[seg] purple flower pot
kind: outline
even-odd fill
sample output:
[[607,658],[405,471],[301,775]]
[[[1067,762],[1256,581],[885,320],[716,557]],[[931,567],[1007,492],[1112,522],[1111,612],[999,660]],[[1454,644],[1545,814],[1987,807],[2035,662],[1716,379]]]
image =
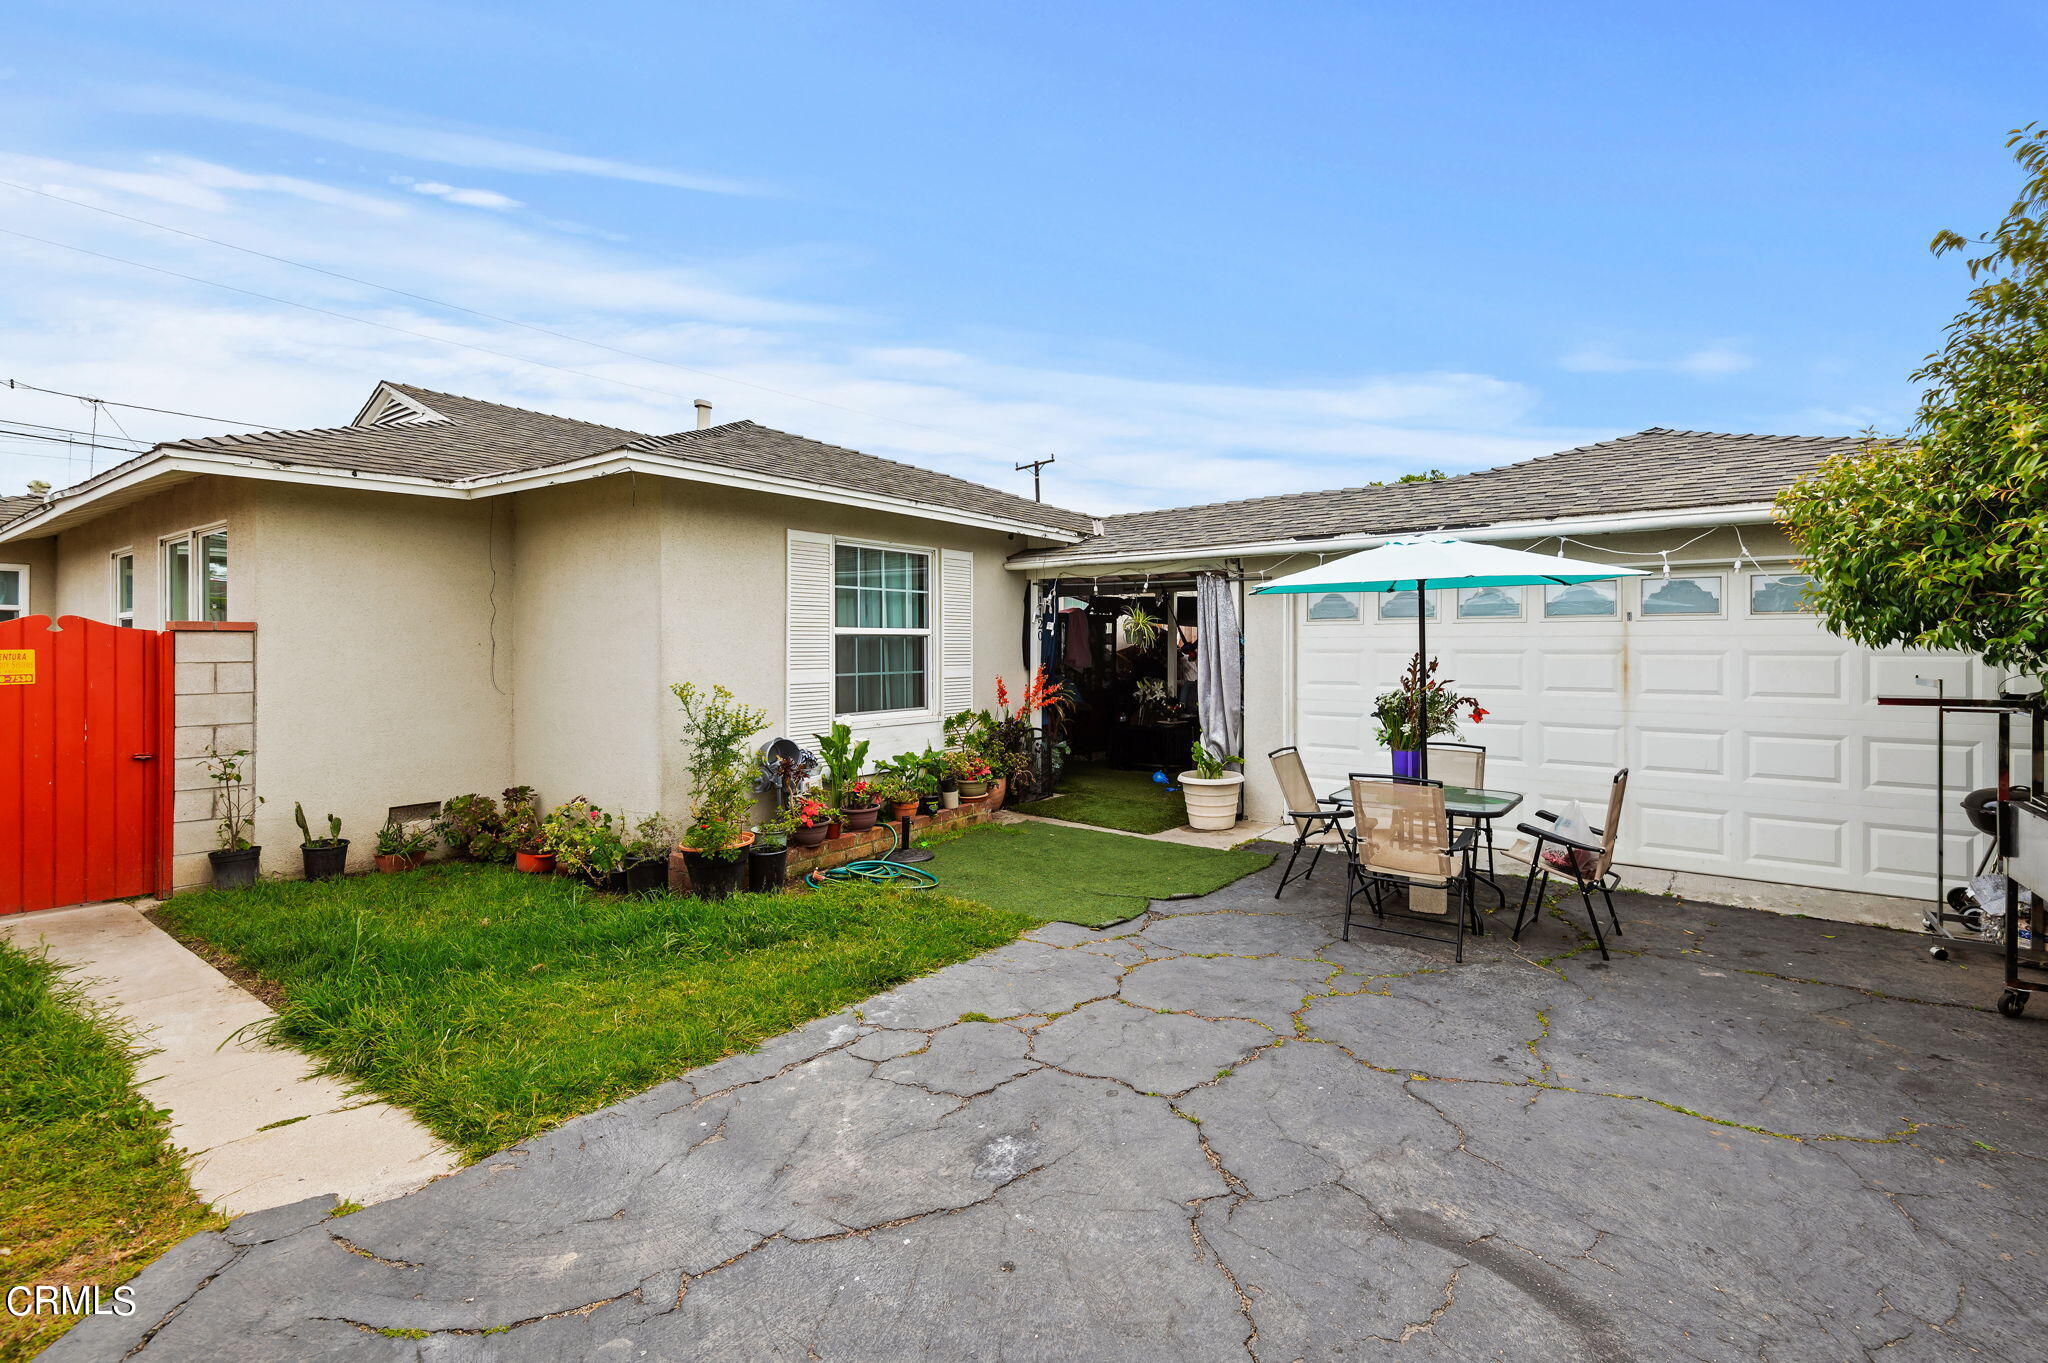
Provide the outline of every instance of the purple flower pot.
[[1395,776],[1416,778],[1422,776],[1422,753],[1417,750],[1393,750],[1392,755],[1393,763],[1392,769]]

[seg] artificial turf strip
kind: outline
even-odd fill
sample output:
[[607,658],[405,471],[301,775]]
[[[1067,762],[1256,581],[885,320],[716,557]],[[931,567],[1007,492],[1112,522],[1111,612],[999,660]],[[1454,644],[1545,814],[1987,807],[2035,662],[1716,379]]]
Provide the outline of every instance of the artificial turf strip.
[[1153,781],[1151,772],[1117,770],[1104,766],[1082,765],[1069,767],[1061,776],[1057,797],[1017,805],[1018,812],[1147,834],[1174,829],[1187,823],[1183,794]]
[[1195,846],[1041,823],[975,826],[948,840],[931,840],[935,856],[924,868],[939,877],[939,891],[1043,920],[1102,926],[1142,913],[1153,899],[1210,893],[1272,863],[1272,854]]
[[218,950],[281,991],[275,1037],[319,1058],[329,1070],[405,1107],[462,1154],[477,1159],[560,1123],[1014,938],[1034,920],[944,894],[894,895],[864,887],[708,901],[665,895],[635,900],[597,894],[564,877],[524,875],[500,867],[442,864],[403,874],[354,876],[322,882],[268,881],[247,890],[180,895],[157,911],[166,928]]
[[[127,1036],[91,1011],[55,963],[0,941],[0,1056],[0,1151],[0,1284],[97,1285],[111,1308],[112,1290],[188,1235],[225,1223],[202,1205],[187,1183],[178,1154],[168,1143],[166,1116],[133,1091],[134,1065]],[[0,1313],[0,1358],[29,1358],[79,1320],[77,1316],[17,1315]]]

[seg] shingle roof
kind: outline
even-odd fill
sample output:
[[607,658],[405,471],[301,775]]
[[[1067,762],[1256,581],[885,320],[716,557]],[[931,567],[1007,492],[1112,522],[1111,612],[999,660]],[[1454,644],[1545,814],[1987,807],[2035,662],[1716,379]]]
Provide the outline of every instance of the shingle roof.
[[1106,517],[1103,532],[1071,546],[1023,553],[1012,558],[1023,563],[1044,555],[1194,550],[1216,546],[1470,527],[1500,522],[1769,502],[1779,490],[1829,456],[1861,448],[1861,437],[1815,437],[1709,433],[1651,428],[1638,433],[1505,466],[1426,483],[1402,483],[1302,493]]
[[630,450],[661,453],[748,471],[791,477],[815,483],[892,496],[949,509],[964,510],[1085,534],[1093,529],[1095,517],[1020,497],[921,467],[859,453],[743,420],[672,435],[640,438],[629,445]]
[[837,447],[743,421],[658,437],[387,381],[384,386],[419,402],[444,419],[220,436],[176,442],[180,448],[226,451],[298,465],[411,476],[446,482],[532,470],[622,448],[789,477],[816,484],[894,496],[946,510],[976,512],[1081,534],[1093,529],[1093,517],[1039,503],[927,469]]
[[42,497],[27,495],[0,495],[0,524],[4,524],[44,504]]

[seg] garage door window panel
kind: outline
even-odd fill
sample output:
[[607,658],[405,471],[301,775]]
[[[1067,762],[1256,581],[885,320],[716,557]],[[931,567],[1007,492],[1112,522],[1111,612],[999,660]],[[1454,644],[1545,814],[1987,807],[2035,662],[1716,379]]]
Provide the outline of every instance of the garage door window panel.
[[1647,617],[1690,616],[1721,616],[1724,611],[1724,581],[1720,575],[1689,575],[1645,580],[1642,587],[1642,613]]
[[1750,579],[1750,612],[1754,615],[1779,615],[1812,613],[1809,593],[1812,580],[1809,575],[1797,573],[1753,574]]
[[[1414,620],[1417,615],[1417,593],[1412,590],[1378,594],[1378,618],[1384,620],[1401,619]],[[1438,619],[1436,592],[1432,591],[1426,594],[1425,618],[1431,620]]]
[[1310,599],[1306,614],[1307,620],[1311,622],[1356,622],[1361,617],[1358,599],[1355,595],[1346,593],[1328,593]]
[[1462,588],[1457,591],[1457,614],[1460,619],[1519,620],[1524,616],[1523,593],[1520,588],[1489,586],[1474,588]]
[[1611,617],[1617,615],[1617,594],[1614,582],[1606,581],[1557,586],[1545,586],[1544,591],[1544,614],[1546,618],[1588,618]]

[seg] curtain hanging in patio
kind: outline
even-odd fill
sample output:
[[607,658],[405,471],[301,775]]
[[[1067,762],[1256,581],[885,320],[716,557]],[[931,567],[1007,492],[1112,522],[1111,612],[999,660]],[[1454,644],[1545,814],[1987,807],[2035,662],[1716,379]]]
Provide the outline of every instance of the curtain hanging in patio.
[[1240,631],[1231,584],[1222,573],[1204,573],[1197,577],[1197,667],[1199,714],[1204,743],[1212,752],[1241,756],[1241,721],[1242,689]]

